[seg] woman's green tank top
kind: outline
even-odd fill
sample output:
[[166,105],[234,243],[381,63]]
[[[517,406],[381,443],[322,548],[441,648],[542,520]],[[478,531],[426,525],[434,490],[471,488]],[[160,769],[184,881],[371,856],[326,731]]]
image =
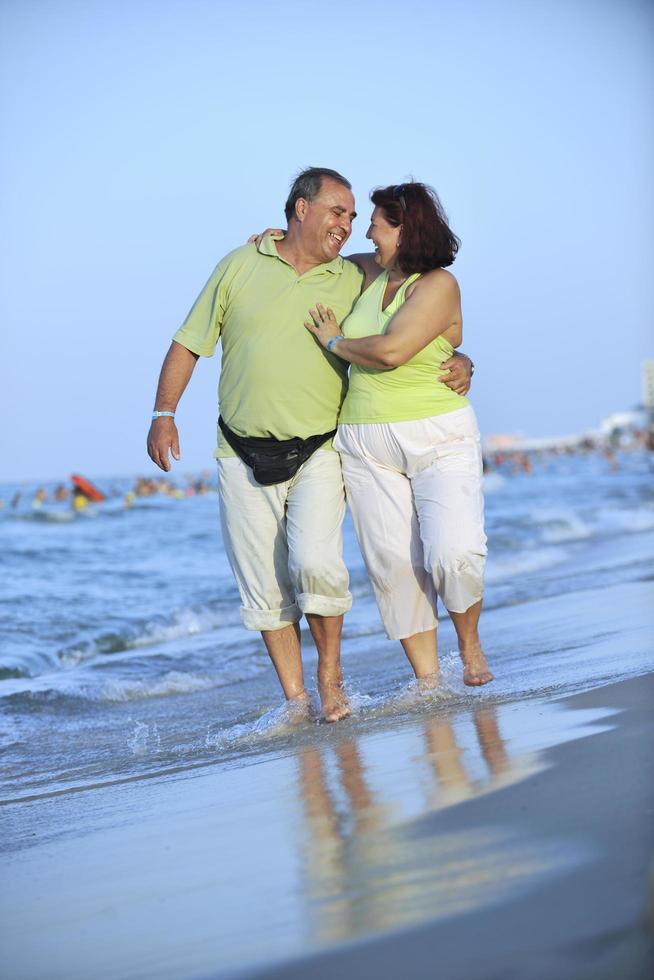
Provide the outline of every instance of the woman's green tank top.
[[[339,419],[340,423],[375,423],[427,418],[459,409],[469,404],[468,399],[455,393],[438,379],[440,364],[453,355],[453,347],[440,335],[405,364],[390,370],[373,369],[351,364],[348,391]],[[392,317],[404,302],[407,287],[419,277],[417,273],[408,277],[386,309],[382,310],[383,298],[388,280],[388,272],[384,271],[365,291],[341,326],[342,333],[349,339],[385,333]]]

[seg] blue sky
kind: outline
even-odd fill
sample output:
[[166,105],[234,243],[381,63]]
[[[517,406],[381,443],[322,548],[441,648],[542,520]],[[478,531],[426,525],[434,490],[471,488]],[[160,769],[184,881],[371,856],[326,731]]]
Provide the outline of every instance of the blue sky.
[[[143,450],[159,367],[171,338],[218,259],[254,231],[281,222],[289,181],[298,168],[314,164],[335,167],[352,179],[360,217],[348,248],[363,248],[371,187],[413,176],[436,187],[463,246],[454,268],[464,295],[465,348],[477,363],[473,399],[483,433],[563,434],[595,427],[603,415],[639,401],[641,360],[654,355],[653,131],[654,7],[634,0],[522,0],[330,4],[140,0],[5,0],[0,7],[1,116],[0,211],[2,234],[0,387],[6,421],[0,479],[64,477],[73,469],[99,475],[154,471]],[[215,434],[218,358],[200,362],[179,410],[183,472],[210,466]]]

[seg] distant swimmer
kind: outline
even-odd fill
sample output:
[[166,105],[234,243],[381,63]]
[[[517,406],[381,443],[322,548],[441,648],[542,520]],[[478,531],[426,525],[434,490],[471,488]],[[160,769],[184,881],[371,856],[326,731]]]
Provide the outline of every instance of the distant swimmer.
[[43,487],[39,487],[36,492],[34,497],[32,501],[32,507],[35,509],[41,508],[48,498],[46,491]]
[[72,506],[74,511],[80,512],[87,508],[90,501],[88,497],[82,489],[76,486],[73,490],[72,499]]

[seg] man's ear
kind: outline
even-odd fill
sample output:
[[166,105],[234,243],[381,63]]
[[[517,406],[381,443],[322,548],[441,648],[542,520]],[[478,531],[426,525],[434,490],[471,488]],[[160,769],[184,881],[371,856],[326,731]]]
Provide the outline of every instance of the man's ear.
[[298,198],[295,203],[295,216],[301,223],[304,219],[308,207],[308,203],[306,199],[302,198]]

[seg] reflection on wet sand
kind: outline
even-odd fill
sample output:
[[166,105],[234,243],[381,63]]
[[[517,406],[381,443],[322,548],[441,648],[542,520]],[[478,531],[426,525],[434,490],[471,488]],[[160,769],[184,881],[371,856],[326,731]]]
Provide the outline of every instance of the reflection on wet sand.
[[[425,724],[424,733],[426,756],[433,779],[430,801],[433,809],[469,798],[480,791],[494,788],[500,776],[507,775],[516,769],[516,764],[510,761],[505,743],[500,733],[496,710],[491,707],[482,707],[473,712],[473,722],[478,746],[487,771],[486,780],[475,780],[464,764],[465,751],[458,744],[452,725],[445,721],[435,719]],[[520,769],[524,769],[524,756]]]
[[441,829],[430,814],[525,777],[540,768],[533,754],[511,757],[500,731],[497,712],[494,707],[481,707],[453,724],[442,718],[424,718],[414,731],[419,752],[390,761],[376,791],[373,770],[365,764],[366,737],[345,739],[332,748],[309,747],[299,757],[299,786],[305,830],[302,856],[304,892],[313,942],[324,944],[388,930],[452,915],[505,897],[537,872],[555,870],[570,859],[561,846],[545,841],[538,848],[516,839],[511,827],[482,827],[466,830]]

